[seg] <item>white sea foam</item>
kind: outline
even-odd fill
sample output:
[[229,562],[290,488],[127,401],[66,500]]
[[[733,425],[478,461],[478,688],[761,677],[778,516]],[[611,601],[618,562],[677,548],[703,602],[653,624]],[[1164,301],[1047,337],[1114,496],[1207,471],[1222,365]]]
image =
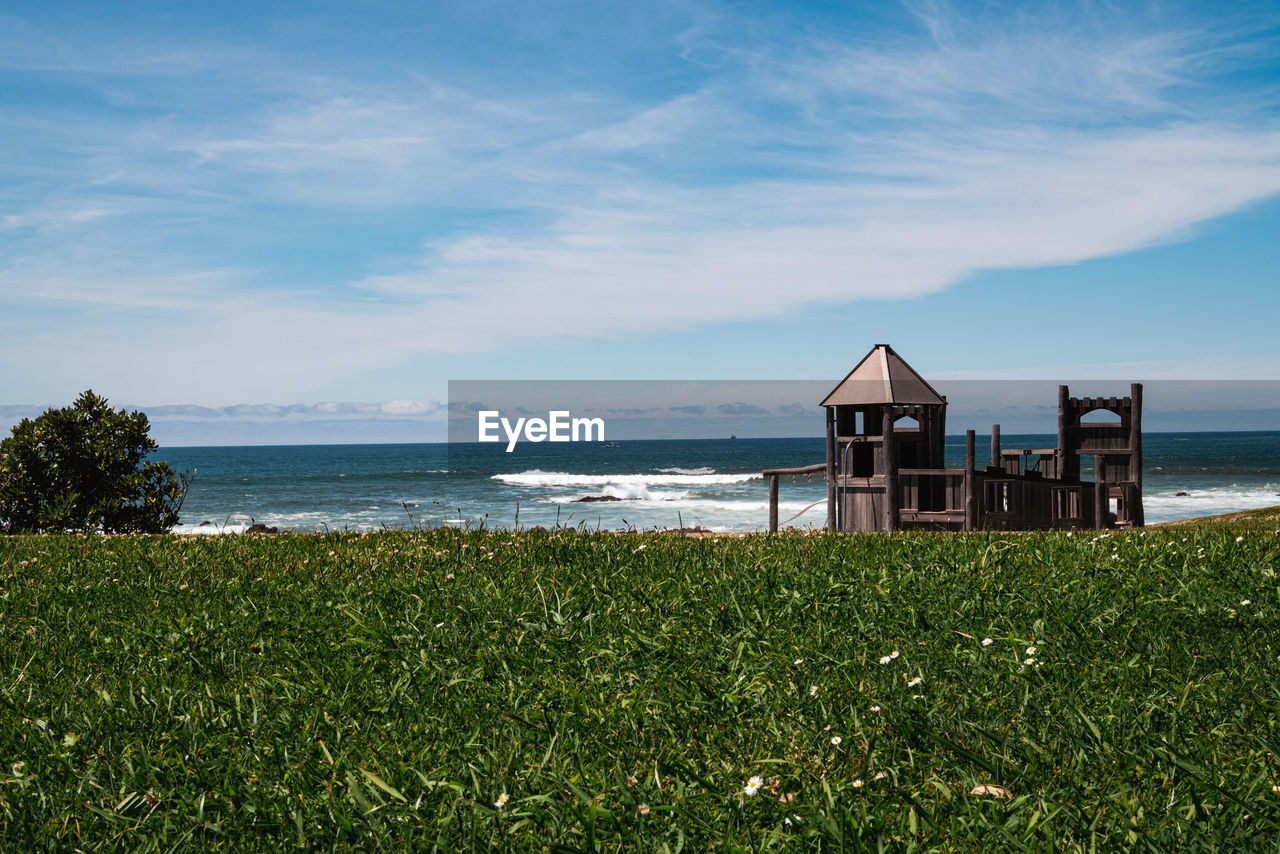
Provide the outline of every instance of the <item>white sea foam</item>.
[[[1280,504],[1280,484],[1271,483],[1260,485],[1235,485],[1201,488],[1191,487],[1181,490],[1163,488],[1155,493],[1148,487],[1144,489],[1143,502],[1145,515],[1148,522],[1171,521],[1254,509]],[[1177,495],[1176,491],[1186,491],[1187,495]]]
[[658,486],[719,486],[745,483],[754,480],[760,479],[760,475],[752,473],[731,474],[725,473],[708,473],[688,474],[665,472],[650,474],[615,474],[589,475],[560,472],[548,472],[536,469],[524,472],[492,475],[492,479],[512,485],[549,488],[562,487],[577,487],[637,485],[647,488]]
[[650,500],[654,497],[645,482],[625,482],[621,483],[606,483],[602,491],[605,496],[628,500]]
[[217,524],[211,523],[206,525],[194,524],[179,524],[170,529],[170,533],[182,535],[210,535],[243,533],[247,528],[248,524]]
[[638,486],[624,485],[607,485],[599,492],[587,492],[559,493],[538,498],[537,503],[559,505],[574,503],[591,503],[582,501],[588,498],[598,498],[602,495],[630,502],[645,503],[666,503],[682,501],[689,498],[692,494],[689,490],[649,490],[642,485]]
[[[608,512],[613,509],[626,513],[644,512],[667,515],[682,512],[699,512],[721,514],[743,514],[755,516],[762,520],[767,519],[768,500],[735,500],[708,498],[687,498],[666,500],[653,499],[622,503],[610,502],[580,502],[581,496],[561,496],[541,499],[538,504],[558,505],[567,511],[571,509],[581,512],[597,511]],[[809,506],[811,502],[799,501],[779,501],[779,512],[784,517],[798,513]],[[813,514],[821,511],[825,519],[825,504],[813,509]]]
[[657,472],[668,474],[695,475],[707,475],[716,473],[715,468],[705,467],[693,468],[669,467],[656,469]]

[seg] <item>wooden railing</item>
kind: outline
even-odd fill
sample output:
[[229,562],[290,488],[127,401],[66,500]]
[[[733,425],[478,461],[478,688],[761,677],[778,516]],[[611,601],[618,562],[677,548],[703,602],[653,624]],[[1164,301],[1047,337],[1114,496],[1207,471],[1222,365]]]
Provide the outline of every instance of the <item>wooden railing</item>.
[[1005,475],[982,477],[983,507],[983,527],[992,530],[1015,530],[1094,527],[1093,483],[1067,483],[1025,475]]
[[779,476],[808,476],[819,473],[825,473],[827,466],[825,462],[813,465],[801,467],[769,469],[762,472],[763,476],[769,478],[769,532],[777,532],[778,526]]
[[900,522],[923,523],[964,523],[966,516],[966,470],[961,468],[940,468],[936,469],[899,469],[899,492],[900,500],[898,513]]

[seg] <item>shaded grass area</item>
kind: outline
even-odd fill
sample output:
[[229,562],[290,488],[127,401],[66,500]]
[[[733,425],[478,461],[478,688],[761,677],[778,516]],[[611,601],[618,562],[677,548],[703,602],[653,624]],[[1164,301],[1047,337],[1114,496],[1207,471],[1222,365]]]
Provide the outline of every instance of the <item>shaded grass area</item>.
[[0,847],[104,851],[339,849],[686,850],[1073,850],[1272,849],[1280,832],[1280,578],[1280,514],[1270,510],[1233,523],[1110,534],[784,536],[708,539],[647,535],[434,532],[253,537],[0,537]]

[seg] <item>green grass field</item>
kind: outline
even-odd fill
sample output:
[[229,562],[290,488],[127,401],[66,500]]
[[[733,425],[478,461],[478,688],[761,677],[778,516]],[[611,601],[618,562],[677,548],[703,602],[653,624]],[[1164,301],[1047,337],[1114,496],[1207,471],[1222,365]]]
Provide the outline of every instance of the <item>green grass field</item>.
[[1280,510],[1239,520],[1111,534],[781,536],[707,539],[654,535],[434,532],[255,537],[8,537],[0,540],[0,849],[113,851],[222,850],[688,850],[1277,850],[1280,827]]

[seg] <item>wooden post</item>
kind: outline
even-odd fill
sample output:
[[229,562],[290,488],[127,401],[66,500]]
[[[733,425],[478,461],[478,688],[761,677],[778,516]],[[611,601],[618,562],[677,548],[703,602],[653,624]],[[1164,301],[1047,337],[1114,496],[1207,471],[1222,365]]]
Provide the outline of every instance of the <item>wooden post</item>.
[[778,509],[779,487],[779,476],[775,474],[770,476],[769,489],[769,531],[775,534],[778,530]]
[[837,499],[838,493],[836,479],[837,465],[837,447],[835,413],[835,407],[827,407],[826,429],[827,461],[825,474],[827,482],[827,511],[826,530],[831,531],[837,530]]
[[1130,517],[1132,525],[1139,527],[1146,525],[1142,494],[1143,484],[1143,457],[1141,423],[1141,418],[1143,387],[1142,383],[1132,383],[1131,388],[1131,413],[1129,445],[1131,450],[1130,477],[1135,485],[1136,491],[1135,500],[1131,509]]
[[945,455],[946,431],[946,408],[945,404],[946,398],[943,396],[944,405],[938,408],[936,440],[937,467],[946,468]]
[[882,458],[885,481],[885,506],[883,516],[884,529],[888,531],[895,530],[898,525],[898,474],[894,440],[894,424],[892,406],[887,404],[883,407],[882,426]]
[[1106,484],[1106,470],[1105,455],[1094,455],[1095,465],[1095,528],[1102,529],[1109,527],[1109,490]]
[[1068,429],[1068,422],[1069,390],[1067,385],[1063,384],[1059,386],[1057,460],[1057,477],[1064,480],[1079,480],[1079,470],[1078,459],[1068,447],[1067,437]]
[[964,483],[964,521],[963,525],[965,531],[974,531],[977,523],[977,509],[975,495],[975,472],[976,462],[975,439],[975,430],[969,429],[966,433],[966,457]]
[[991,466],[999,471],[1003,471],[1001,456],[1001,447],[1000,424],[992,424],[991,443]]

